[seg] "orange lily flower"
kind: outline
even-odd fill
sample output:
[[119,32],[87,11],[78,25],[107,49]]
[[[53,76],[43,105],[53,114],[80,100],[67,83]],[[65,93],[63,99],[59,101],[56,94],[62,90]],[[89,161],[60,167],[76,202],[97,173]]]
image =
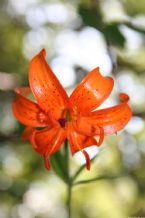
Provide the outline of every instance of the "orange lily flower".
[[[23,124],[27,126],[22,135],[23,139],[29,139],[33,147],[38,153],[44,157],[45,166],[49,171],[50,167],[48,157],[58,151],[65,140],[68,139],[72,154],[74,154],[79,151],[82,151],[86,159],[86,166],[89,171],[90,167],[90,159],[88,153],[83,149],[92,145],[100,146],[102,143],[105,135],[110,135],[122,129],[127,124],[131,117],[132,113],[131,109],[128,104],[129,96],[123,93],[122,92],[119,96],[121,103],[115,106],[108,108],[99,110],[95,110],[111,93],[114,83],[112,77],[104,77],[99,73],[99,68],[95,68],[86,76],[69,97],[64,89],[48,65],[45,59],[46,53],[44,49],[31,60],[29,68],[29,79],[30,89],[21,87],[16,89],[16,96],[12,106],[15,117]],[[33,102],[24,96],[31,90],[37,102]],[[44,127],[38,131],[37,127]],[[96,140],[95,136],[100,138]]]

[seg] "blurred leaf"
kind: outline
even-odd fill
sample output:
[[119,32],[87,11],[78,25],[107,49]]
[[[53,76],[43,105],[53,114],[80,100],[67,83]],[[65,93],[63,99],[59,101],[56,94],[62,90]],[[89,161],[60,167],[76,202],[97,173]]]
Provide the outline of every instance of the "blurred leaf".
[[27,64],[22,52],[23,40],[24,34],[28,28],[22,16],[18,16],[13,12],[15,11],[11,11],[8,5],[9,5],[7,0],[5,1],[1,1],[0,4],[0,15],[1,13],[0,25],[0,70],[6,72],[25,73]]
[[119,27],[118,23],[110,23],[112,24],[107,24],[106,27],[105,25],[103,30],[106,40],[110,42],[108,43],[116,46],[123,47],[125,43],[125,38],[119,29]]
[[7,25],[1,25],[0,34],[0,62],[1,70],[7,72],[14,72],[16,73],[25,72],[27,64],[22,53],[22,45],[23,35],[24,33],[20,25],[15,25],[15,23],[7,23]]
[[64,159],[63,156],[59,150],[58,152],[57,152],[51,156],[50,157],[50,161],[53,169],[58,176],[65,182],[67,182],[67,174],[63,160]]
[[88,8],[83,5],[79,7],[79,11],[78,11],[82,18],[85,25],[91,26],[96,28],[100,30],[102,29],[102,19],[101,14],[99,8],[93,8],[95,7],[89,8]]

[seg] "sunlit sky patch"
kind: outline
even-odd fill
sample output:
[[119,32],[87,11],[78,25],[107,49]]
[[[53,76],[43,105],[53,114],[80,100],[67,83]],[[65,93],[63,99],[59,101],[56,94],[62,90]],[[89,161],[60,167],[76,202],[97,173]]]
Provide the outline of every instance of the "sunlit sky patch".
[[111,62],[107,52],[105,42],[101,33],[95,29],[91,27],[85,27],[79,32],[78,32],[71,30],[65,30],[59,33],[56,39],[55,46],[56,52],[57,54],[65,56],[71,60],[72,64],[81,66],[89,71],[94,68],[98,66],[100,66],[101,71],[105,74],[103,75],[108,75],[111,71]]
[[69,62],[66,62],[66,58],[64,57],[65,58],[61,57],[60,57],[53,59],[53,60],[51,64],[52,68],[55,73],[55,74],[61,83],[64,87],[69,87],[75,84],[76,79],[76,75],[73,67]]
[[9,10],[10,8],[12,12],[12,7],[14,11],[19,14],[25,14],[28,9],[32,6],[38,3],[40,1],[38,0],[22,0],[24,1],[16,0],[9,0]]
[[16,156],[15,154],[9,154],[11,155],[7,155],[3,161],[3,169],[8,175],[16,177],[15,176],[21,175],[20,174],[22,173],[23,169],[23,164],[21,160],[17,157]]
[[145,88],[143,84],[141,84],[141,82],[139,78],[139,77],[132,73],[128,71],[127,72],[123,71],[121,73],[120,71],[118,78],[117,76],[117,81],[119,85],[120,91],[128,93],[130,97],[130,102],[131,102],[136,105],[143,104],[145,103]]
[[44,182],[38,181],[32,182],[29,188],[25,194],[23,200],[23,204],[21,205],[21,209],[25,208],[25,209],[29,211],[30,210],[34,216],[38,215],[38,214],[46,216],[49,214],[49,216],[56,217],[56,214],[61,214],[64,218],[64,210],[63,205],[60,204],[60,197],[61,193],[60,186],[63,191],[61,184],[57,182],[56,187],[55,189],[51,188],[55,186],[55,180],[51,181],[51,179],[49,179],[49,181]]
[[[104,3],[100,5],[103,7],[101,7],[104,19],[106,22],[119,21],[124,21],[128,19],[127,15],[126,15],[122,5],[121,2],[114,0],[104,0],[106,1],[101,1]],[[106,12],[107,10],[107,14]]]
[[126,39],[126,47],[127,49],[133,51],[131,50],[136,50],[140,48],[142,45],[143,41],[143,37],[137,32],[131,29],[124,25],[120,25],[120,29],[125,37]]
[[134,18],[129,20],[134,24],[134,25],[142,28],[143,29],[145,29],[145,16],[143,15],[138,15]]
[[144,120],[142,118],[135,116],[134,115],[128,124],[125,128],[130,134],[136,134],[143,130],[145,126]]
[[36,28],[43,25],[47,23],[59,24],[65,24],[65,25],[74,19],[77,15],[75,12],[74,7],[71,5],[67,4],[63,4],[59,2],[55,2],[57,3],[51,3],[41,4],[41,6],[38,5],[28,9],[30,10],[26,11],[26,21],[31,28]]
[[120,144],[118,144],[121,151],[122,151],[123,157],[124,162],[127,167],[131,168],[136,167],[137,163],[138,164],[140,160],[140,154],[137,146],[137,142],[131,135],[127,134],[125,135],[127,136],[122,137],[122,138],[119,143]]
[[[44,47],[47,49],[45,50],[49,50],[53,44],[54,43],[55,33],[52,28],[46,27],[38,27],[40,28],[33,29],[27,32],[24,37],[23,42],[23,52],[26,58],[30,60],[31,58],[39,52]],[[50,56],[52,55],[47,52],[47,55]],[[52,50],[51,51],[52,53]]]

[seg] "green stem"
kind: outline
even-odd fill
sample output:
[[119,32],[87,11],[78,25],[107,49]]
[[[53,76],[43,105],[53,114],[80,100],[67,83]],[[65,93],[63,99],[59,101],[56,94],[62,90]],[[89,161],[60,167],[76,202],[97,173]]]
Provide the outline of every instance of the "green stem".
[[67,178],[67,197],[66,204],[67,208],[68,218],[71,218],[71,205],[72,189],[72,179],[70,175],[70,171],[69,160],[69,151],[68,146],[68,142],[66,139],[64,148],[65,150],[65,162],[66,166]]
[[95,182],[101,180],[109,180],[118,179],[119,177],[126,176],[122,174],[118,175],[111,175],[113,176],[109,175],[106,175],[97,177],[87,180],[83,180],[76,182],[73,184],[74,186],[84,184]]
[[72,187],[71,182],[69,185],[68,183],[67,196],[67,203],[66,201],[67,206],[68,218],[71,218],[71,203],[72,191]]
[[69,141],[65,140],[64,149],[64,153],[65,157],[64,155],[65,161],[65,167],[68,181],[69,183],[69,155],[68,142]]

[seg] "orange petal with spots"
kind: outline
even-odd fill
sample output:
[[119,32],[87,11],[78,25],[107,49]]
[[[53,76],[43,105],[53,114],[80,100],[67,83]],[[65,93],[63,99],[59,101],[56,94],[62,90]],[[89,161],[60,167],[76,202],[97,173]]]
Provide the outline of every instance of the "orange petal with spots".
[[82,81],[77,87],[74,91],[70,97],[70,101],[72,106],[77,108],[81,113],[85,115],[86,114],[90,112],[100,105],[110,94],[112,90],[114,83],[112,78],[110,77],[103,77],[100,72],[99,69],[100,68],[96,68],[90,72]]
[[64,129],[60,128],[46,128],[42,130],[35,130],[31,136],[30,139],[32,146],[39,154],[43,156],[44,160],[44,162],[45,166],[48,171],[52,168],[51,167],[49,160],[49,156],[58,151],[66,138],[66,132]]
[[63,115],[68,103],[68,97],[65,90],[64,89],[48,65],[45,59],[46,51],[43,49],[40,53],[35,56],[30,63],[29,70],[29,81],[31,89],[34,95],[37,100],[40,107],[47,113],[56,120],[60,119]]
[[32,135],[30,139],[32,146],[37,152],[43,156],[46,155],[51,155],[57,151],[58,150],[59,150],[64,141],[66,137],[66,133],[64,129],[59,127],[57,128],[46,128],[42,130],[35,130]]
[[81,134],[76,131],[70,123],[68,126],[67,137],[69,141],[72,154],[73,154],[84,149],[85,148],[93,145],[97,145],[98,144],[96,140],[92,137]]
[[118,105],[108,108],[99,110],[92,112],[87,116],[83,116],[79,117],[79,121],[75,123],[75,128],[81,133],[89,136],[100,135],[100,128],[102,128],[104,132],[105,135],[109,135],[115,133],[120,130],[124,128],[131,118],[132,114],[132,111],[130,107],[127,102],[128,102],[129,98],[127,94],[121,93],[119,97],[122,102]]
[[28,99],[24,96],[20,94],[18,94],[17,92],[16,97],[12,104],[12,109],[15,116],[17,120],[18,120],[23,124],[32,127],[44,127],[51,124],[49,119],[36,103],[35,103]]
[[93,145],[98,145],[97,141],[92,137],[83,135],[84,134],[81,134],[74,130],[73,126],[71,125],[73,124],[69,124],[68,126],[67,137],[69,141],[72,154],[74,154],[79,151],[81,151],[85,158],[86,162],[86,166],[87,170],[90,170],[91,165],[91,161],[89,155],[84,149],[84,148],[89,147]]
[[24,130],[21,137],[23,141],[28,140],[29,140],[32,134],[35,129],[34,127],[27,126]]

